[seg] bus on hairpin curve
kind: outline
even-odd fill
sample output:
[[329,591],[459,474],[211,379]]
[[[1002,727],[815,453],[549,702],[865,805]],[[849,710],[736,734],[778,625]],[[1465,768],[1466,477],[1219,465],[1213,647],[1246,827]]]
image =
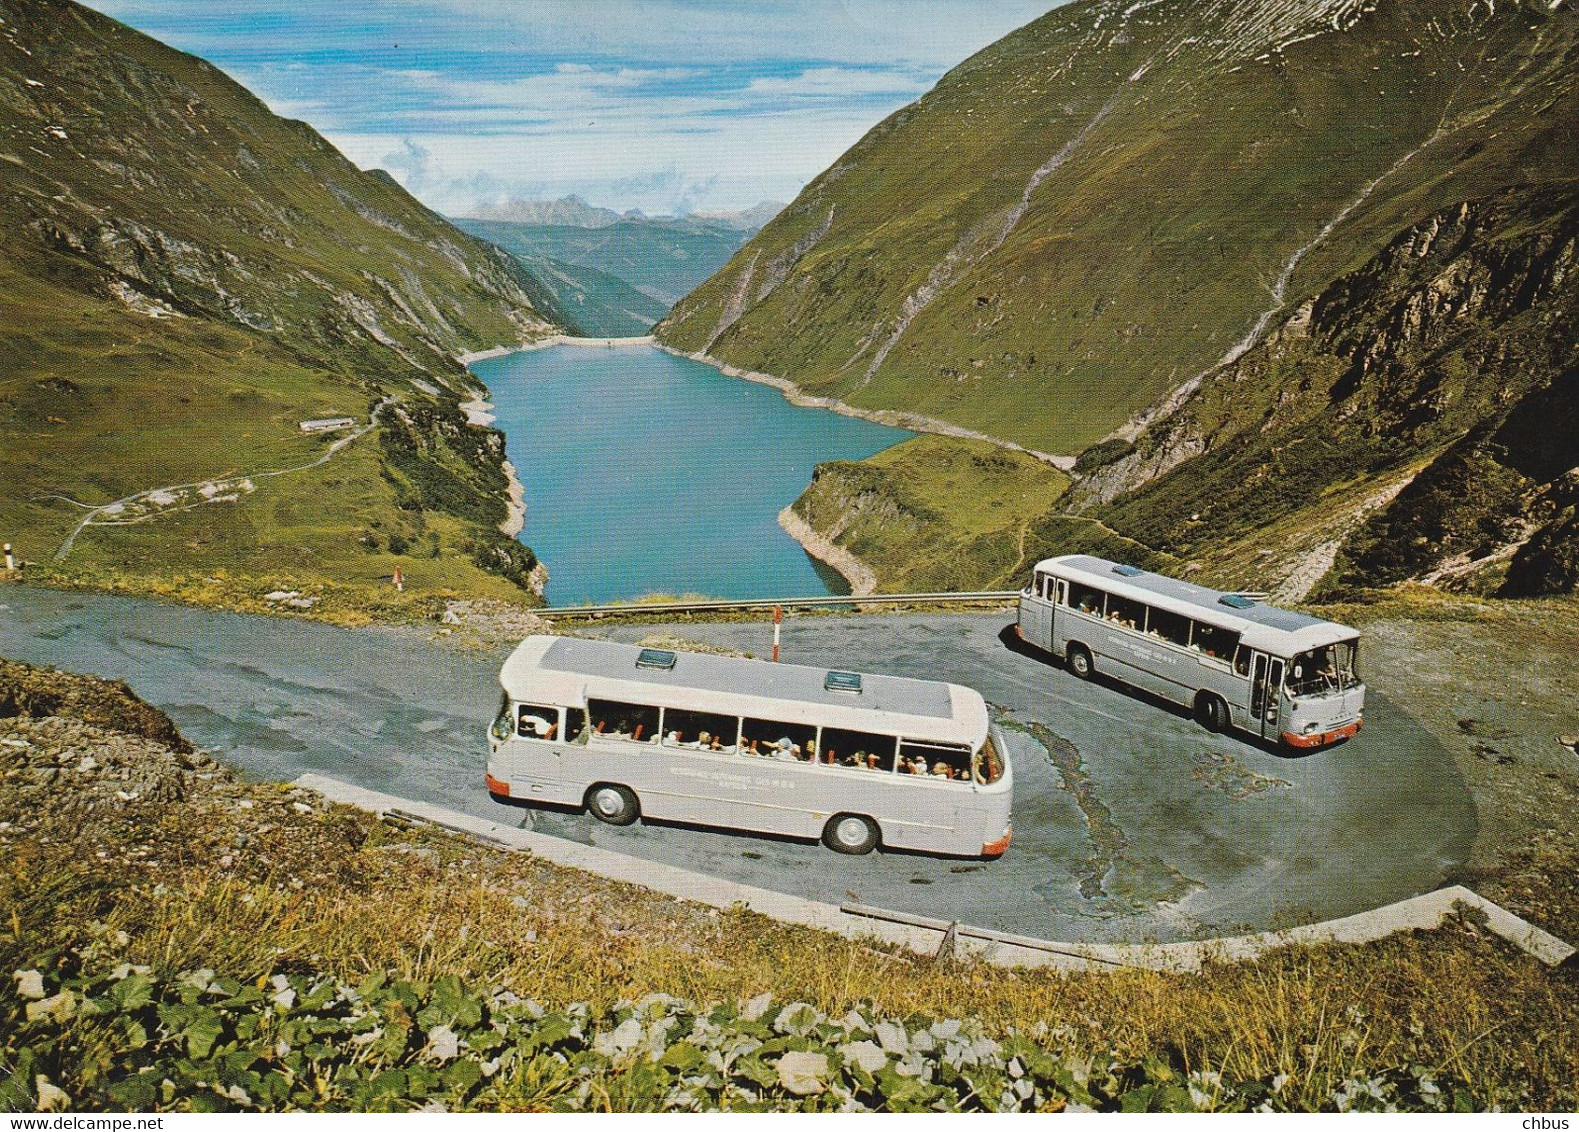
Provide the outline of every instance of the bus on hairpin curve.
[[1099,672],[1190,708],[1208,730],[1238,729],[1300,749],[1318,748],[1350,738],[1362,728],[1365,688],[1357,672],[1358,630],[1269,605],[1240,594],[1222,592],[1093,556],[1068,555],[1040,561],[1020,598],[1017,631],[1023,640],[1064,660],[1075,675],[1084,679]]
[[962,685],[550,636],[531,636],[519,645],[501,670],[502,700],[490,732],[486,784],[496,800],[584,807],[602,821],[623,826],[643,818],[820,840],[838,853],[863,854],[882,847],[956,856],[997,857],[1011,841],[1012,770],[980,694]]

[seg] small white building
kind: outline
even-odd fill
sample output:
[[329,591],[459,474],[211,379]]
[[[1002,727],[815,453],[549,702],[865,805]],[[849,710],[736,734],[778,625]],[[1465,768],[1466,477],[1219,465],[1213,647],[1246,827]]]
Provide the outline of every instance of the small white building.
[[305,433],[313,433],[336,430],[353,427],[357,421],[352,417],[327,418],[306,420],[300,421],[300,429]]

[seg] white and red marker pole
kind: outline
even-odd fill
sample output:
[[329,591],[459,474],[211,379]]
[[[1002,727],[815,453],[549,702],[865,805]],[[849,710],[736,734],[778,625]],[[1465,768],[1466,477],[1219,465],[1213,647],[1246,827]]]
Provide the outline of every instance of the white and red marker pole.
[[777,664],[780,654],[780,629],[783,615],[781,606],[776,605],[774,609],[773,622],[773,634],[772,661]]

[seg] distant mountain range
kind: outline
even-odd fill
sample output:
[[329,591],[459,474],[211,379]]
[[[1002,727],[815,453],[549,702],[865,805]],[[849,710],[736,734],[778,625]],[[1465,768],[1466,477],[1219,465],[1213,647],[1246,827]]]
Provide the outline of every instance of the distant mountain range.
[[[0,0],[0,418],[0,532],[49,569],[149,586],[195,570],[199,588],[267,576],[290,588],[339,580],[376,589],[401,565],[411,594],[450,587],[508,594],[516,587],[482,573],[480,565],[524,583],[531,553],[496,529],[505,516],[502,435],[469,425],[459,404],[482,390],[455,359],[458,352],[537,339],[559,329],[553,295],[507,254],[460,231],[416,201],[384,172],[361,172],[307,125],[275,117],[259,100],[208,64],[66,0]],[[377,404],[377,429],[321,465],[277,477],[266,473],[312,463],[328,442],[303,433],[301,420],[345,416],[365,424]],[[89,509],[173,484],[98,516],[58,564],[52,558]]]
[[749,232],[756,232],[785,206],[780,202],[763,201],[748,209],[732,211],[727,210],[697,211],[679,217],[669,216],[648,217],[639,210],[629,210],[623,213],[590,204],[580,197],[574,194],[551,201],[543,201],[515,198],[503,203],[480,205],[472,209],[463,219],[509,222],[528,225],[603,228],[623,220],[634,221],[651,220],[661,222],[692,219]]
[[746,211],[697,213],[681,217],[648,217],[635,210],[623,214],[591,205],[575,195],[553,201],[514,200],[508,204],[475,210],[478,215],[452,219],[459,228],[493,243],[515,256],[550,295],[555,315],[579,334],[594,336],[639,336],[649,333],[654,323],[666,316],[673,303],[724,265],[742,243],[783,207],[767,201]]
[[[1044,509],[954,543],[975,582],[1019,577],[1038,553],[1119,539],[1138,556],[1291,598],[1413,579],[1510,594],[1572,589],[1578,579],[1576,523],[1574,205],[1579,189],[1579,18],[1567,4],[1433,0],[1077,0],[1026,26],[953,69],[928,95],[876,126],[656,328],[661,340],[867,409],[915,412],[1076,461],[1072,486],[1048,476]],[[936,528],[913,497],[897,503],[899,457],[887,456],[880,475],[828,468],[800,509],[875,553],[905,537],[899,513]],[[988,475],[961,453],[958,476]]]

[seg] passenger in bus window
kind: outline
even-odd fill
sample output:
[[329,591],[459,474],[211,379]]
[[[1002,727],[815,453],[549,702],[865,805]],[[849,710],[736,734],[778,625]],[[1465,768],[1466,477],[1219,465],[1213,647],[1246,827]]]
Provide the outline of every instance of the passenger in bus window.
[[537,714],[544,709],[523,708],[519,718],[518,733],[521,737],[544,739],[552,739],[557,728],[544,714]]

